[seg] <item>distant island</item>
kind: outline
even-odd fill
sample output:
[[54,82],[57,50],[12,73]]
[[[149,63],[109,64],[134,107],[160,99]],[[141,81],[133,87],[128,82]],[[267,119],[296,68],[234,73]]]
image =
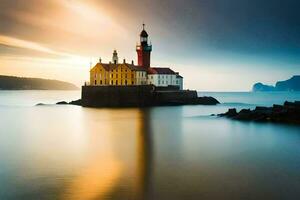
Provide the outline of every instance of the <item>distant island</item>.
[[296,75],[289,79],[284,81],[278,81],[275,86],[270,85],[266,85],[262,83],[258,83],[254,84],[252,90],[253,92],[266,91],[300,91],[300,75]]
[[52,80],[37,78],[26,78],[22,77],[6,76],[0,75],[0,90],[75,90],[80,89],[73,84],[66,82],[56,80]]

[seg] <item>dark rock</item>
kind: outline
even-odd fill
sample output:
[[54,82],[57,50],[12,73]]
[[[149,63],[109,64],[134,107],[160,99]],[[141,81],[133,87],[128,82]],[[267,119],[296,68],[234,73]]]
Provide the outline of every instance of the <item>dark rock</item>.
[[284,102],[284,106],[288,107],[290,106],[294,107],[292,106],[295,106],[295,103],[286,101]]
[[243,109],[233,118],[241,120],[247,120],[251,118],[251,110],[249,109]]
[[217,115],[223,117],[225,117],[223,116],[238,120],[253,121],[257,121],[264,122],[266,121],[280,123],[287,123],[300,124],[300,108],[298,107],[296,102],[285,102],[283,106],[281,105],[273,105],[273,107],[257,107],[253,110],[247,109],[243,109],[238,113],[237,114],[235,109],[230,109],[225,113]]
[[269,107],[258,106],[254,109],[257,111],[262,111],[270,109]]
[[233,117],[237,115],[237,112],[235,108],[231,109],[229,109],[227,113],[228,118],[229,117]]
[[69,104],[74,105],[76,105],[81,106],[81,102],[82,104],[81,99],[79,99],[74,101],[69,102]]
[[238,113],[237,112],[235,108],[231,108],[233,109],[229,109],[226,113],[220,114],[217,115],[222,117],[223,117],[223,116],[231,118],[237,116]]
[[249,109],[243,109],[238,113],[241,114],[250,114],[251,112],[251,110]]
[[284,107],[285,106],[274,104],[272,108],[274,111],[278,110],[282,110]]
[[39,103],[35,105],[38,106],[43,106],[47,104]]
[[201,105],[215,105],[220,103],[219,101],[212,97],[198,97],[196,101],[196,104]]
[[69,104],[65,101],[61,101],[56,103],[58,105],[64,105]]

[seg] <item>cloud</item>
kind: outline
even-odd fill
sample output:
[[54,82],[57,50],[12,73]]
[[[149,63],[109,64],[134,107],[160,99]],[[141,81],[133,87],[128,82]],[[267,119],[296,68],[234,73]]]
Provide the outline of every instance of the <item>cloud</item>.
[[43,46],[37,43],[32,42],[12,37],[1,35],[0,36],[0,44],[13,47],[17,47],[27,49],[38,51],[51,54],[61,54],[49,48]]
[[121,25],[110,16],[108,11],[102,8],[100,4],[94,3],[90,0],[83,1],[69,0],[45,0],[41,1],[33,0],[25,0],[27,1],[17,0],[3,1],[3,7],[0,11],[0,19],[3,23],[0,28],[0,34],[21,39],[43,44],[52,49],[56,49],[60,51],[65,51],[83,55],[90,55],[94,56],[103,52],[108,53],[114,48],[119,48],[120,44],[120,40],[126,40],[130,37],[134,38],[135,35],[129,34],[124,25]]

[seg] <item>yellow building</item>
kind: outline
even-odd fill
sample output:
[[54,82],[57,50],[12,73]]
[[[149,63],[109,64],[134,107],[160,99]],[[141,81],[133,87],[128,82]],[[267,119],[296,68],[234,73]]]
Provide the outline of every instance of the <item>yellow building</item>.
[[119,85],[143,85],[147,84],[147,71],[142,67],[131,64],[126,63],[124,59],[122,64],[117,63],[118,59],[116,55],[115,57],[116,52],[114,50],[113,63],[102,63],[101,60],[90,70],[90,85],[92,86],[96,86]]

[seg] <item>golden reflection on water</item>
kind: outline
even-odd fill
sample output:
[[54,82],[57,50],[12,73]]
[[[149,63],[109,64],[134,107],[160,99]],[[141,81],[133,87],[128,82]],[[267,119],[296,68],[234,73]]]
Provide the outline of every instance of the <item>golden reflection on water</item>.
[[[92,122],[87,123],[86,134],[89,134],[91,146],[92,148],[87,152],[84,166],[76,172],[76,176],[67,184],[63,199],[87,200],[94,199],[104,199],[112,193],[117,188],[121,178],[124,176],[133,176],[132,189],[134,199],[146,199],[150,175],[149,170],[151,159],[152,148],[149,130],[149,114],[147,110],[131,109],[129,113],[127,109],[121,110],[110,110],[104,118],[98,119]],[[102,117],[104,112],[102,111]]]
[[151,187],[150,189],[151,183],[151,174],[153,165],[152,164],[152,155],[153,157],[152,143],[153,141],[151,135],[151,127],[149,115],[150,115],[150,110],[140,110],[139,115],[137,137],[137,149],[136,153],[137,159],[136,158],[137,164],[137,168],[136,189],[136,193],[138,197],[137,199],[148,199],[149,196],[150,198]]

